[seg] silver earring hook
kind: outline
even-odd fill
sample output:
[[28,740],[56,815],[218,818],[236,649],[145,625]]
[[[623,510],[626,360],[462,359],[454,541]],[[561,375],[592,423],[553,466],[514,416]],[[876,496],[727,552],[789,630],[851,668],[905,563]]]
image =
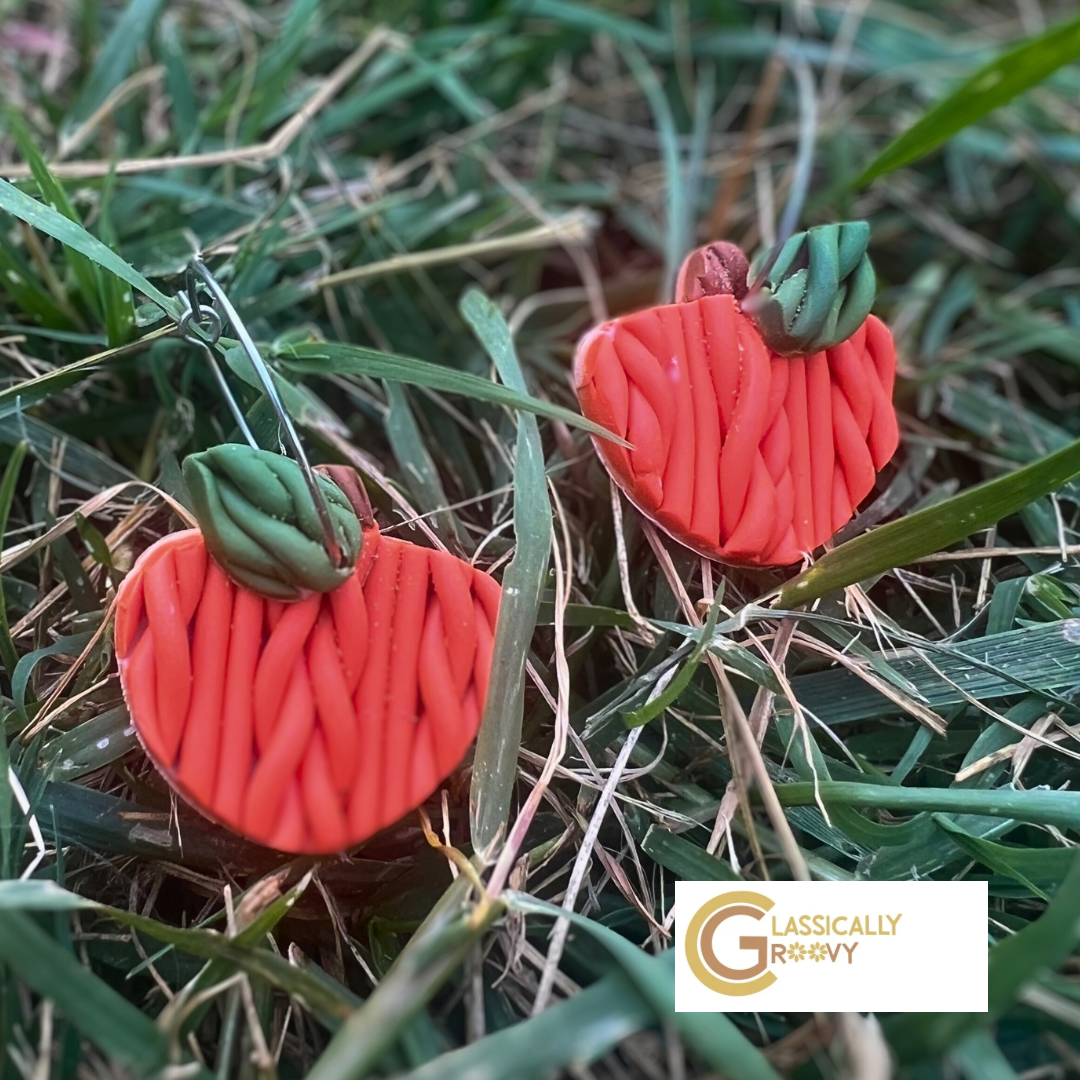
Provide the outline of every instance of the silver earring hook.
[[[298,464],[316,509],[326,549],[337,566],[343,565],[341,548],[335,536],[329,508],[323,491],[303,449],[291,418],[286,411],[268,368],[243,322],[220,285],[199,257],[194,257],[189,264],[185,276],[185,289],[180,298],[185,309],[177,325],[178,335],[184,340],[198,346],[204,351],[214,375],[245,439],[254,447],[258,445],[235,398],[230,390],[212,349],[218,343],[226,322],[230,325],[251,364],[284,432],[286,442]],[[202,302],[199,291],[204,288],[211,295],[213,306]]]
[[[239,404],[232,392],[211,347],[221,337],[222,325],[220,317],[214,308],[201,303],[196,293],[193,307],[190,293],[186,291],[179,296],[185,309],[177,325],[177,334],[184,341],[201,349],[238,427],[246,441],[256,449],[258,445]],[[191,329],[193,321],[205,336],[197,336]]]

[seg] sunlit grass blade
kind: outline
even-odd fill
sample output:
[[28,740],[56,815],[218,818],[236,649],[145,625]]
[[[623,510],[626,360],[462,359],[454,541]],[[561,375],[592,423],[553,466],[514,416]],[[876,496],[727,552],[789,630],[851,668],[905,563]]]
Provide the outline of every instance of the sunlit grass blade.
[[301,374],[352,374],[430,388],[441,392],[456,394],[559,420],[597,436],[620,441],[613,433],[570,410],[530,395],[524,386],[496,383],[462,371],[410,357],[396,356],[358,346],[321,342],[296,345],[280,355],[281,366]]
[[[51,206],[77,225],[82,226],[82,222],[63,187],[52,175],[46,162],[19,116],[12,114],[9,118],[12,134],[20,153],[30,167],[43,199]],[[100,275],[97,267],[88,257],[71,247],[66,247],[65,255],[84,302],[92,313],[100,314]]]
[[5,180],[0,179],[0,208],[17,218],[38,229],[85,256],[97,264],[128,283],[160,307],[163,312],[178,319],[182,309],[178,301],[165,295],[144,276],[113,251],[79,225],[56,210],[32,198]]
[[977,71],[880,152],[854,182],[854,187],[862,187],[879,177],[921,158],[963,129],[1043,80],[1060,67],[1080,56],[1080,18],[1075,18],[1052,28],[1040,36],[1007,51]]
[[[492,670],[484,713],[476,745],[470,801],[473,848],[483,854],[497,841],[506,826],[516,774],[521,731],[526,661],[539,610],[540,593],[548,571],[551,543],[551,514],[543,451],[536,417],[524,413],[519,416],[514,472],[514,514],[515,554],[504,575],[502,599],[495,634]],[[497,307],[479,291],[468,291],[461,303],[462,313],[495,364],[503,381],[523,397],[528,393],[509,329]]]
[[895,567],[905,566],[993,525],[1061,487],[1080,473],[1080,440],[1025,467],[986,482],[953,497],[889,523],[845,543],[822,556],[813,566],[782,585],[775,594],[778,606],[789,607],[810,603],[829,592],[861,581]]
[[775,789],[783,806],[812,806],[819,800],[827,807],[834,806],[885,809],[913,814],[928,811],[996,816],[1065,829],[1080,830],[1080,792],[1042,789],[1023,790],[1006,787],[988,790],[953,787],[948,788],[910,787],[839,781],[778,784]]

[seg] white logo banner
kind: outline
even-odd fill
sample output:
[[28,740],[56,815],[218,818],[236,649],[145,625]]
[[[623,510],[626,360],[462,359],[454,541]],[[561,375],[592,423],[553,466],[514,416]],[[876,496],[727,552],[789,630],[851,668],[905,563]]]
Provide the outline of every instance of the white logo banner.
[[675,889],[676,969],[676,1010],[684,1012],[731,1011],[984,1012],[987,1008],[987,884],[983,882],[851,882],[801,883],[676,882]]

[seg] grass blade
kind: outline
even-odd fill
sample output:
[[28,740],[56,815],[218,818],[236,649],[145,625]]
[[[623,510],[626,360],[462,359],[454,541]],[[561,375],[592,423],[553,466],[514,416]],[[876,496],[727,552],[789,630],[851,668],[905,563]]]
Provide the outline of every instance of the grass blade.
[[642,949],[602,923],[520,892],[508,892],[503,894],[513,910],[528,914],[537,914],[569,919],[601,943],[613,956],[659,1016],[675,1027],[687,1043],[713,1067],[730,1080],[780,1080],[780,1076],[767,1060],[723,1013],[676,1013],[674,1006],[674,964],[664,970]]
[[[173,927],[146,916],[86,900],[49,882],[0,882],[0,910],[60,911],[89,908],[150,938],[212,962],[202,977],[208,981],[227,971],[239,968],[301,999],[323,1014],[341,1020],[351,1012],[351,1000],[343,993],[332,992],[324,982],[281,956],[259,947],[269,929],[291,909],[306,883],[302,882],[267,906],[249,927],[232,939],[205,929]],[[0,933],[0,958],[4,958],[5,938]]]
[[49,762],[48,779],[60,782],[74,780],[117,760],[139,746],[126,706],[119,705],[83,722],[47,743],[42,750],[42,759]]
[[659,864],[672,872],[681,880],[692,881],[743,880],[742,876],[734,871],[728,863],[711,855],[703,848],[682,836],[654,825],[649,828],[642,842],[642,850]]
[[0,420],[26,409],[36,402],[43,400],[76,383],[112,360],[147,347],[154,341],[172,333],[172,327],[155,331],[126,345],[106,350],[0,390]]
[[95,908],[94,902],[83,898],[60,887],[54,881],[30,879],[31,880],[8,880],[0,881],[0,911],[62,911]]
[[839,781],[778,784],[776,790],[782,806],[814,806],[817,795],[826,807],[832,806],[889,809],[913,814],[926,811],[996,816],[1041,825],[1051,825],[1061,829],[1080,830],[1080,792],[1042,789],[1023,790],[1007,787],[991,790],[956,788],[912,788]]
[[[64,188],[52,175],[44,159],[22,121],[16,114],[10,114],[9,119],[12,134],[20,153],[29,165],[42,197],[51,206],[77,225],[81,226],[82,222],[70,201]],[[69,266],[85,303],[91,311],[100,314],[99,306],[100,276],[97,266],[88,258],[73,248],[67,248],[65,252]]]
[[186,53],[180,22],[182,16],[169,14],[161,22],[158,37],[158,48],[161,60],[165,67],[165,87],[170,99],[176,137],[180,146],[185,146],[198,127],[198,105],[191,75],[190,60]]
[[814,565],[781,586],[775,596],[780,607],[807,604],[833,590],[851,585],[893,568],[916,562],[919,558],[942,549],[992,525],[1057,489],[1080,474],[1080,440],[1015,471],[985,482],[947,500],[908,515],[847,542],[822,556]]
[[[136,323],[136,312],[133,293],[128,284],[112,274],[100,275],[94,266],[95,273],[100,282],[100,306],[107,333],[107,341],[110,347],[120,347],[128,343],[134,335]],[[102,190],[99,218],[99,232],[104,242],[113,249],[119,243],[111,216],[111,198],[114,186],[114,177],[109,177]]]
[[[1071,619],[963,640],[952,646],[939,645],[930,649],[910,649],[891,654],[869,653],[874,661],[887,660],[896,676],[905,681],[908,692],[936,711],[968,701],[965,694],[985,702],[1017,695],[1023,688],[1044,696],[1063,694],[1080,682],[1080,620]],[[842,667],[794,676],[790,683],[800,706],[821,717],[829,726],[863,720],[902,711],[900,706],[857,675]],[[932,658],[933,668],[928,666],[927,658]]]
[[673,705],[690,683],[701,660],[712,644],[714,632],[720,609],[720,596],[712,606],[699,638],[687,658],[662,687],[658,683],[644,704],[622,715],[627,728],[635,728],[651,722]]
[[639,47],[628,38],[616,38],[627,64],[649,103],[661,142],[667,192],[665,229],[665,265],[661,297],[666,298],[672,294],[679,267],[690,246],[692,227],[676,127],[669,102],[652,68]]
[[400,383],[388,382],[385,386],[389,408],[384,421],[387,436],[398,463],[402,468],[404,481],[421,512],[432,516],[433,527],[447,540],[462,546],[463,538],[452,511],[445,509],[449,503],[434,461],[425,444],[406,392]]
[[968,833],[945,815],[934,814],[934,823],[949,835],[953,841],[969,855],[996,873],[1011,878],[1044,901],[1050,899],[1039,883],[1058,885],[1074,860],[1075,852],[1070,848],[1033,849],[999,844]]
[[529,395],[524,385],[496,383],[456,369],[409,357],[397,356],[358,346],[320,342],[296,345],[279,358],[283,366],[300,374],[316,375],[329,373],[358,375],[430,388],[441,392],[457,394],[561,421],[600,437],[621,441],[613,433],[570,410]]
[[[547,575],[551,544],[551,513],[539,427],[534,416],[519,415],[514,477],[514,526],[517,550],[504,575],[502,599],[495,634],[491,676],[484,713],[476,745],[470,802],[473,846],[478,853],[485,853],[499,840],[507,821],[516,774],[523,714],[525,666],[538,615],[541,590]],[[462,313],[495,364],[504,382],[523,396],[528,393],[508,326],[494,303],[474,289],[466,294],[461,305]]]
[[53,1000],[63,1014],[81,1033],[117,1062],[143,1075],[162,1069],[170,1062],[168,1039],[148,1017],[80,964],[78,960],[37,925],[29,916],[18,911],[6,910],[0,921],[0,957],[19,978],[38,993]]
[[[19,442],[13,449],[0,482],[0,554],[3,550],[8,518],[15,493],[15,489],[27,448],[25,442]],[[6,604],[0,579],[0,662],[11,679],[18,663],[18,655],[10,634],[6,611]]]
[[1056,69],[1080,56],[1080,17],[1051,28],[1041,36],[1025,42],[996,58],[971,76],[886,147],[866,168],[854,182],[854,187],[862,187],[874,180],[924,156],[963,129],[1049,76]]
[[258,103],[245,118],[243,133],[246,140],[255,141],[265,125],[268,117],[281,101],[310,36],[312,27],[321,6],[321,0],[298,0],[290,8],[275,46],[260,63],[257,78],[259,97]]
[[368,1075],[379,1062],[405,1027],[461,963],[486,930],[503,911],[502,904],[493,903],[470,912],[466,897],[471,883],[462,875],[447,890],[395,961],[374,992],[340,1029],[308,1075],[308,1080],[357,1080]]
[[[655,1013],[623,973],[614,972],[569,1000],[560,1002],[535,1017],[509,1027],[440,1057],[404,1075],[398,1080],[473,1080],[482,1076],[484,1080],[546,1080],[571,1065],[583,1070],[626,1038],[655,1024]],[[650,960],[654,966],[672,968],[673,954],[668,952]]]
[[952,1047],[950,1055],[951,1061],[968,1080],[1020,1080],[1005,1054],[998,1046],[992,1034],[986,1031],[979,1031]]
[[132,0],[113,28],[99,54],[90,75],[78,94],[75,105],[67,117],[63,126],[63,134],[69,134],[95,113],[130,73],[139,50],[148,38],[163,0]]
[[177,300],[168,297],[153,285],[148,279],[80,225],[70,220],[60,212],[32,198],[5,180],[0,179],[0,208],[80,253],[137,289],[160,307],[163,312],[178,319],[181,313],[181,306]]
[[1020,931],[1002,939],[989,952],[988,1012],[983,1013],[908,1013],[891,1017],[884,1025],[885,1034],[902,1062],[918,1061],[943,1052],[973,1032],[990,1026],[1012,1006],[1024,986],[1041,970],[1054,967],[1066,960],[1080,942],[1080,858],[1075,858],[1069,871],[1051,902],[1041,917]]

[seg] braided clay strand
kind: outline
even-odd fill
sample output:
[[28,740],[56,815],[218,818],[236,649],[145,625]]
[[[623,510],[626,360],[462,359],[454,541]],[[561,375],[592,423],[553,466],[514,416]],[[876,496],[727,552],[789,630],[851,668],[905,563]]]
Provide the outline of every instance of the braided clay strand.
[[787,565],[801,561],[850,520],[897,449],[899,433],[892,397],[897,363],[891,333],[869,310],[873,297],[873,272],[866,254],[869,227],[859,222],[817,227],[792,237],[756,292],[748,288],[748,261],[734,245],[719,242],[690,254],[680,274],[676,301],[611,320],[589,332],[578,345],[574,363],[575,385],[583,413],[632,444],[629,448],[601,439],[593,440],[603,463],[630,501],[680,543],[712,559],[754,567]]
[[208,555],[202,534],[195,529],[169,535],[144,552],[118,592],[115,642],[124,692],[135,726],[151,759],[178,791],[205,815],[262,844],[297,853],[324,854],[352,847],[422,803],[458,766],[476,734],[487,690],[500,589],[491,577],[446,553],[429,551],[366,528],[355,572],[330,592],[310,594],[294,603],[280,603],[230,579]]

